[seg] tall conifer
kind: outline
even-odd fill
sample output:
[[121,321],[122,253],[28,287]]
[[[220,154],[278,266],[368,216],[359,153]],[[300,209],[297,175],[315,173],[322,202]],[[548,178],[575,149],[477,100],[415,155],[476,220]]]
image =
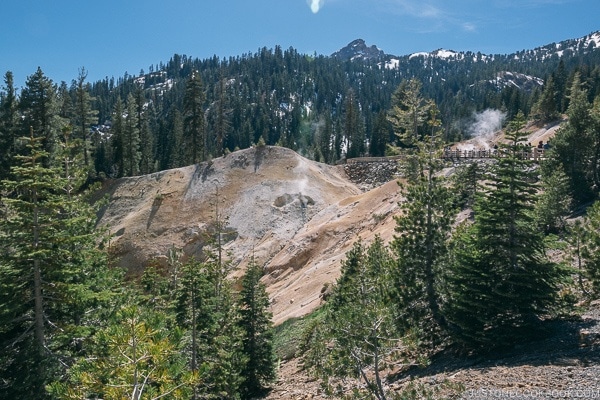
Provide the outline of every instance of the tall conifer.
[[0,154],[0,179],[4,179],[8,177],[9,170],[13,162],[13,157],[16,151],[16,143],[18,124],[18,118],[17,114],[18,106],[18,101],[12,72],[8,71],[4,77],[5,86],[0,94],[0,147],[2,151]]
[[98,237],[94,232],[96,217],[94,210],[86,203],[79,189],[83,181],[81,172],[70,157],[72,150],[66,134],[62,146],[60,164],[50,168],[43,164],[49,154],[40,149],[44,137],[33,137],[33,130],[27,141],[27,155],[17,157],[18,165],[12,168],[13,180],[2,181],[3,201],[5,216],[0,223],[1,246],[0,265],[0,280],[2,287],[0,298],[0,345],[3,350],[0,359],[1,388],[0,393],[12,393],[13,398],[44,398],[46,385],[64,369],[81,350],[81,342],[93,329],[88,323],[94,314],[88,312],[92,304],[98,305],[99,292],[102,287],[100,276],[105,265],[101,255],[96,249]]
[[242,374],[244,381],[242,385],[242,393],[246,399],[260,394],[263,388],[275,379],[275,361],[273,349],[273,329],[271,315],[269,311],[270,301],[264,285],[260,281],[263,274],[261,267],[252,260],[246,272],[242,278],[239,305],[240,318],[239,325],[242,335],[243,352],[247,359]]
[[486,178],[486,182],[475,204],[475,220],[472,225],[458,230],[454,247],[454,267],[449,279],[449,298],[446,310],[447,317],[457,338],[471,348],[489,348],[508,345],[535,333],[539,327],[539,320],[551,310],[556,298],[560,272],[557,266],[548,260],[545,254],[541,232],[535,228],[533,214],[535,190],[530,162],[522,158],[523,142],[527,139],[522,130],[525,124],[524,115],[520,113],[509,125],[506,135],[508,142],[499,149],[500,156]]
[[416,144],[418,151],[409,161],[413,166],[413,172],[408,175],[405,193],[406,199],[401,205],[403,212],[396,219],[398,236],[395,237],[392,248],[395,252],[397,263],[394,273],[395,286],[394,291],[399,313],[398,322],[402,331],[420,328],[429,340],[434,338],[432,330],[445,326],[445,321],[441,312],[442,290],[444,280],[447,242],[453,219],[452,196],[442,177],[437,176],[443,166],[440,155],[442,150],[436,108],[430,105],[430,124],[431,134]]
[[206,158],[206,146],[205,127],[204,106],[205,96],[203,84],[199,71],[194,71],[186,84],[185,93],[183,101],[183,111],[185,127],[185,137],[190,148],[191,156],[191,163],[197,163]]

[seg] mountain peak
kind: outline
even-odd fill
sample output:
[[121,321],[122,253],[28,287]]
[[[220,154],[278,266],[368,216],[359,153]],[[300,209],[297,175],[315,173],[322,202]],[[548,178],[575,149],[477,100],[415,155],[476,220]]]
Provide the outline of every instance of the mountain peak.
[[363,39],[356,39],[338,51],[330,56],[344,60],[367,59],[372,59],[379,60],[385,57],[385,52],[374,45],[368,46]]

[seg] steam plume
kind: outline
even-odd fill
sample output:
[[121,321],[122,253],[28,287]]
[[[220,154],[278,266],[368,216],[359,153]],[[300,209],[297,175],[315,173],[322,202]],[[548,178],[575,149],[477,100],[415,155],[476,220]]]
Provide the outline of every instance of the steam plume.
[[474,121],[469,130],[470,137],[477,137],[488,138],[501,129],[507,114],[499,110],[489,109],[474,115]]

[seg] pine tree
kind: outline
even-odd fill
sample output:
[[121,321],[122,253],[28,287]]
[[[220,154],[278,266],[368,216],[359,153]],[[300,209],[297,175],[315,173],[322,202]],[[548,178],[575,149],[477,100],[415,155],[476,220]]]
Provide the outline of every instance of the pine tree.
[[17,157],[19,164],[12,169],[13,180],[4,180],[2,186],[5,217],[1,222],[0,231],[2,238],[0,265],[0,280],[2,287],[0,298],[0,345],[3,350],[0,362],[2,392],[11,398],[45,398],[45,386],[62,371],[81,350],[81,342],[92,329],[89,318],[95,318],[95,313],[88,313],[93,304],[99,305],[102,275],[106,265],[101,255],[96,249],[98,238],[94,231],[96,219],[95,213],[79,190],[84,176],[70,157],[72,150],[66,134],[60,158],[61,164],[51,168],[42,165],[48,154],[40,149],[44,137],[33,137],[33,131],[27,142],[27,155]]
[[127,99],[127,108],[123,128],[123,162],[126,176],[133,176],[139,174],[139,169],[141,156],[140,151],[140,134],[138,126],[137,110],[134,96],[130,94]]
[[452,193],[454,198],[454,204],[459,209],[471,208],[473,206],[478,190],[478,183],[482,177],[483,172],[482,167],[479,163],[467,163],[457,167],[454,175],[452,175],[451,180]]
[[163,398],[180,399],[189,399],[198,377],[186,370],[181,351],[182,335],[180,330],[167,326],[165,315],[148,308],[144,308],[134,303],[122,305],[110,320],[107,327],[99,331],[94,338],[95,350],[92,357],[80,360],[69,372],[69,380],[65,383],[55,383],[49,388],[56,399],[74,400],[85,398],[124,399],[138,400],[147,399],[155,400]]
[[171,133],[169,143],[171,147],[170,151],[169,164],[169,168],[181,167],[185,165],[184,162],[184,157],[182,149],[183,143],[183,136],[184,128],[183,119],[181,114],[179,111],[175,110],[172,117],[171,126]]
[[391,130],[391,125],[387,119],[385,111],[380,111],[377,115],[373,132],[369,146],[369,152],[371,156],[378,157],[385,156],[386,148],[389,141]]
[[548,233],[557,233],[564,230],[566,223],[566,217],[569,213],[573,201],[570,192],[569,182],[568,178],[561,168],[552,168],[555,163],[549,162],[547,166],[545,161],[541,162],[541,181],[542,191],[538,198],[535,208],[535,217],[536,223],[543,232]]
[[217,186],[214,199],[215,217],[213,224],[213,229],[207,232],[208,236],[207,245],[203,250],[205,258],[205,272],[212,288],[208,295],[213,297],[216,301],[212,312],[215,318],[217,330],[212,334],[213,340],[212,352],[207,358],[212,366],[209,381],[213,387],[212,391],[226,398],[238,398],[240,394],[240,389],[244,379],[241,372],[248,359],[243,352],[242,333],[238,323],[240,315],[235,303],[232,282],[228,279],[234,268],[230,260],[226,259],[223,247],[223,238],[226,221],[222,214],[222,209],[220,204],[222,200]]
[[269,311],[270,302],[265,286],[260,281],[263,274],[261,267],[252,260],[246,272],[242,278],[239,304],[240,312],[239,326],[242,333],[243,352],[248,360],[241,372],[244,379],[241,390],[245,398],[252,398],[262,392],[263,388],[275,379],[275,361],[273,347],[273,334],[272,317]]
[[42,138],[42,150],[47,154],[43,161],[44,165],[48,166],[53,162],[57,145],[60,129],[55,87],[52,81],[44,75],[43,71],[38,67],[37,71],[27,79],[25,88],[22,90],[19,103],[19,108],[22,115],[22,135],[27,136],[32,128],[37,136]]
[[393,247],[397,262],[394,273],[395,295],[399,312],[398,320],[401,331],[420,330],[426,340],[433,340],[437,335],[434,331],[445,327],[446,323],[440,310],[441,306],[446,254],[447,250],[446,246],[453,219],[452,196],[450,190],[445,185],[443,179],[436,175],[443,167],[440,155],[442,150],[439,132],[439,123],[433,106],[430,121],[432,135],[417,143],[419,151],[412,162],[417,168],[414,175],[408,178],[408,186],[405,191],[406,200],[401,203],[402,213],[396,219],[396,231],[400,234],[394,238]]
[[333,129],[331,117],[328,113],[325,116],[321,118],[318,124],[317,137],[316,151],[320,156],[321,161],[325,163],[332,162],[332,151]]
[[593,177],[596,173],[590,169],[594,164],[590,165],[590,161],[594,162],[592,155],[592,149],[598,148],[597,140],[589,128],[592,124],[590,114],[591,106],[587,99],[588,93],[581,81],[580,74],[575,74],[570,90],[569,99],[569,105],[567,110],[568,122],[559,129],[552,141],[552,150],[551,157],[555,157],[569,179],[571,192],[575,201],[580,204],[594,198]]
[[309,343],[310,350],[304,355],[305,364],[311,366],[318,377],[323,380],[329,391],[335,390],[330,384],[331,378],[356,378],[355,392],[360,394],[364,390],[371,396],[379,400],[385,400],[389,392],[381,373],[389,363],[398,361],[399,353],[407,350],[407,344],[396,331],[393,317],[394,313],[390,306],[390,285],[389,274],[393,263],[391,254],[378,236],[367,249],[359,240],[347,254],[342,264],[342,273],[333,290],[325,316],[319,326],[311,327]]
[[[189,349],[189,370],[196,375],[202,363],[203,370],[206,364],[202,362],[200,355],[209,351],[210,347],[208,341],[215,330],[215,320],[213,312],[216,300],[210,296],[211,288],[203,265],[195,260],[192,260],[182,266],[181,275],[178,279],[176,305],[177,318],[179,326],[189,331],[190,342]],[[198,398],[198,389],[194,388],[193,398]]]
[[141,174],[150,174],[154,169],[154,142],[152,133],[150,128],[149,115],[152,109],[152,105],[147,104],[147,102],[141,87],[137,87],[134,93],[136,113],[135,116],[136,120],[137,130],[139,133],[139,170]]
[[215,89],[216,93],[215,95],[216,99],[214,106],[216,115],[214,126],[215,136],[215,156],[221,156],[225,154],[225,149],[224,144],[228,138],[231,127],[230,118],[232,112],[228,105],[226,78],[221,76]]
[[183,103],[183,111],[185,128],[184,133],[191,152],[191,163],[197,163],[202,160],[206,159],[206,144],[205,131],[204,108],[205,94],[200,72],[194,71],[190,79],[187,81]]
[[595,295],[600,294],[600,202],[596,201],[588,210],[584,222],[580,227],[581,231],[581,256],[583,263],[585,274],[591,285],[591,291]]
[[425,123],[429,117],[429,111],[433,103],[425,99],[421,94],[422,84],[418,79],[414,78],[403,82],[393,94],[392,103],[392,107],[387,117],[394,127],[394,131],[403,146],[411,146],[423,138]]
[[0,147],[2,151],[0,154],[0,179],[8,178],[8,174],[13,162],[13,157],[16,152],[16,140],[18,125],[18,115],[17,117],[18,102],[12,72],[7,71],[4,78],[5,86],[0,94]]
[[526,138],[522,130],[525,124],[524,115],[520,113],[509,125],[506,134],[508,144],[501,146],[499,158],[486,178],[486,183],[475,201],[475,223],[457,230],[453,254],[453,270],[448,276],[448,303],[444,311],[456,338],[468,347],[483,349],[506,346],[529,337],[538,331],[540,317],[551,311],[556,299],[560,272],[557,266],[548,260],[544,252],[543,238],[539,230],[534,229],[533,208],[535,201],[535,189],[529,160],[521,159],[522,143]]
[[533,107],[532,112],[532,116],[545,123],[553,121],[559,117],[557,102],[557,92],[554,80],[551,75],[546,81],[540,97],[537,102]]
[[242,352],[241,333],[238,327],[238,319],[229,282],[222,279],[218,271],[216,258],[211,253],[204,263],[192,260],[182,266],[176,292],[175,310],[179,327],[185,331],[189,343],[185,349],[190,371],[197,374],[201,385],[195,387],[192,398],[239,398],[241,384],[243,380],[241,373],[245,360]]
[[90,162],[90,157],[88,153],[89,143],[89,134],[91,130],[91,125],[95,124],[98,120],[97,118],[98,112],[92,108],[92,102],[96,100],[90,94],[90,84],[85,82],[88,74],[84,67],[79,70],[78,78],[75,82],[75,124],[77,136],[81,141],[82,152],[85,166],[89,168]]
[[589,157],[588,166],[589,164],[588,172],[586,176],[592,187],[592,190],[597,197],[600,192],[600,95],[595,97],[595,98],[590,111],[590,123],[588,127],[589,137]]
[[124,176],[125,172],[125,119],[124,115],[123,104],[120,98],[118,98],[112,115],[111,138],[111,142],[113,158],[113,168],[117,178]]
[[357,102],[355,94],[353,90],[349,90],[346,96],[344,111],[344,131],[347,143],[347,158],[351,158],[358,157],[364,154],[365,150],[365,143],[364,128],[360,117],[359,106]]

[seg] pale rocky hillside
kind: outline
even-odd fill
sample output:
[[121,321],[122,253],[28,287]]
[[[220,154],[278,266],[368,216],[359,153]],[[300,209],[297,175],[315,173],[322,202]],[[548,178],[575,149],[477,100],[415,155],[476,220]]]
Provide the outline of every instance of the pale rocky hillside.
[[310,312],[321,303],[322,291],[339,277],[340,264],[352,244],[360,238],[368,243],[378,234],[388,241],[394,233],[394,218],[400,199],[397,183],[393,180],[366,192],[365,184],[360,188],[350,180],[343,166],[332,166],[311,161],[286,148],[265,146],[239,151],[209,162],[138,177],[125,178],[106,183],[104,189],[110,200],[100,219],[100,224],[109,228],[112,237],[110,245],[118,264],[134,274],[140,272],[151,260],[166,263],[167,250],[173,246],[182,248],[187,257],[198,255],[206,241],[206,231],[214,231],[217,209],[226,226],[224,236],[225,248],[237,269],[233,274],[240,274],[252,256],[265,267],[265,282],[271,297],[275,323]]

